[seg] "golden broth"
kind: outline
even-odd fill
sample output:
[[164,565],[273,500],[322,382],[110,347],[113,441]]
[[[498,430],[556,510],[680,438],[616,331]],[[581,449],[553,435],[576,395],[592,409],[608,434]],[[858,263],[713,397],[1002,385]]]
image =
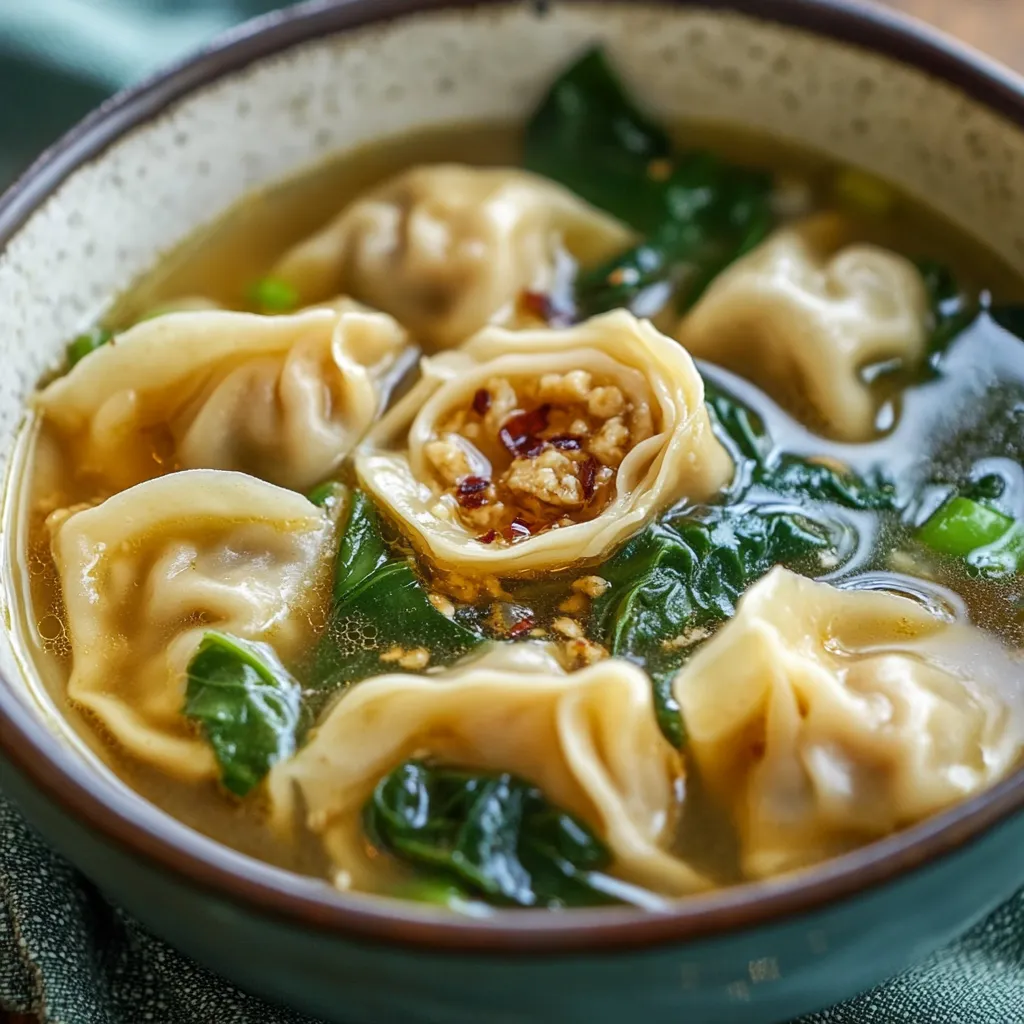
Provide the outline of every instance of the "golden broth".
[[[252,194],[175,251],[113,304],[105,320],[109,326],[124,327],[159,305],[184,296],[203,296],[229,308],[245,308],[247,285],[264,275],[284,250],[319,227],[362,191],[401,170],[420,163],[447,161],[486,165],[518,164],[520,147],[518,131],[508,126],[472,126],[419,132],[342,154],[296,178]],[[119,755],[64,696],[70,665],[58,582],[49,550],[44,518],[53,510],[102,499],[70,471],[68,456],[44,426],[33,435],[25,461],[30,470],[27,518],[21,524],[18,557],[29,585],[33,634],[22,639],[49,698],[86,742],[122,779],[149,800],[192,827],[246,853],[308,874],[325,875],[327,866],[316,842],[283,843],[264,828],[259,801],[231,801],[215,785],[187,786]],[[927,255],[947,263],[964,281],[982,284],[1003,301],[1024,298],[1024,283],[991,253],[921,205],[902,198],[890,217],[859,219],[865,238],[915,257]],[[929,576],[961,593],[975,621],[1017,645],[1024,641],[1015,583],[982,585],[941,565],[895,563],[890,549],[899,548],[906,531],[890,522],[884,542],[853,561],[845,573],[874,569],[886,573],[894,569]],[[680,128],[675,135],[689,146],[710,146],[732,160],[784,171],[807,183],[817,205],[829,204],[836,168],[827,160],[759,137],[705,126]],[[735,876],[735,839],[711,811],[702,808],[696,779],[686,811],[686,854],[726,882]],[[526,584],[522,587],[542,629],[560,614],[557,606],[564,596]],[[397,883],[404,871],[395,865],[382,875],[382,889]],[[801,431],[776,436],[782,447],[803,444]],[[866,468],[877,456],[867,454],[854,468]],[[822,441],[819,450],[827,454],[837,447]],[[924,445],[926,418],[919,438]]]

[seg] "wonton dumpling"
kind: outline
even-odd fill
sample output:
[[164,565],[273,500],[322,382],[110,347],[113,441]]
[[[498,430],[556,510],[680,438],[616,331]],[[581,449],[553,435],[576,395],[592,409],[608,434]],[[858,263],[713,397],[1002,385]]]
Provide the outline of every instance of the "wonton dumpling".
[[850,228],[840,216],[826,214],[778,231],[720,275],[678,327],[677,338],[694,356],[723,366],[753,381],[813,428],[844,442],[868,440],[874,433],[876,403],[870,387],[859,374],[866,365],[894,359],[911,368],[922,360],[926,351],[928,304],[924,283],[918,271],[907,258],[870,244],[849,244]]
[[692,752],[706,786],[731,812],[741,840],[742,866],[747,877],[758,878],[813,864],[931,815],[988,786],[1012,766],[1022,749],[1019,725],[992,675],[1002,664],[1009,679],[1021,676],[997,643],[971,627],[951,624],[931,614],[915,601],[889,593],[840,589],[803,578],[779,567],[742,597],[735,617],[681,669],[674,682]]
[[458,350],[423,360],[421,381],[369,434],[357,451],[356,468],[362,484],[424,553],[444,569],[505,575],[556,568],[606,555],[660,511],[681,498],[705,501],[730,480],[732,461],[713,433],[704,401],[703,383],[685,350],[627,312],[618,310],[569,329],[513,332],[493,327],[481,332]]
[[171,314],[140,323],[90,355],[35,397],[36,406],[67,442],[77,474],[97,481],[104,490],[119,490],[172,469],[204,468],[243,471],[282,486],[305,491],[334,472],[380,410],[382,380],[408,346],[407,334],[393,319],[348,301],[333,308],[276,317],[217,311]]
[[310,829],[321,836],[341,879],[359,889],[371,888],[376,867],[365,855],[361,810],[378,782],[397,765],[414,756],[468,769],[513,772],[538,786],[549,800],[578,816],[601,837],[613,853],[612,873],[626,881],[673,896],[705,889],[708,882],[666,851],[678,818],[683,768],[680,756],[663,738],[656,723],[649,678],[625,661],[608,660],[567,676],[553,657],[536,644],[501,644],[484,656],[439,676],[387,675],[360,683],[340,698],[297,756],[270,771],[270,797],[279,829],[289,828],[300,795]]
[[53,555],[60,576],[72,653],[68,698],[90,713],[129,754],[187,782],[217,777],[213,752],[183,716],[187,666],[206,629],[217,629],[245,639],[269,642],[283,658],[293,657],[308,640],[318,610],[318,585],[330,568],[333,527],[328,515],[298,494],[235,472],[196,470],[170,474],[136,486],[84,511],[55,513],[50,519]]
[[549,292],[568,256],[584,265],[603,260],[631,243],[630,229],[552,182],[522,170],[442,164],[419,167],[400,174],[348,205],[332,223],[285,254],[272,274],[292,284],[307,304],[341,291],[394,316],[427,348],[452,348],[489,323],[512,324],[521,291]]

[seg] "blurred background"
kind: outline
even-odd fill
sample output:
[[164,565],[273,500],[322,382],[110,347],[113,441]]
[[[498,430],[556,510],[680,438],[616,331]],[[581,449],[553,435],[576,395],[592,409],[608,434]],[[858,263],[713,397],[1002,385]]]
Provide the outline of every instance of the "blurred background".
[[[223,30],[247,18],[287,5],[289,0],[0,0],[0,188],[4,187],[40,151],[107,96],[203,44]],[[883,3],[920,17],[1024,71],[1024,0],[878,0]]]

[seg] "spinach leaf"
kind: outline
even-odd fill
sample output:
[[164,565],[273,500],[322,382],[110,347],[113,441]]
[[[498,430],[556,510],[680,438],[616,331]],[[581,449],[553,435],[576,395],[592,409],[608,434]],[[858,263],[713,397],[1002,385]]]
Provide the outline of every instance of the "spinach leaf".
[[989,313],[993,321],[1003,328],[1019,338],[1024,340],[1024,305],[997,305],[990,308]]
[[732,616],[741,593],[777,564],[808,570],[820,567],[821,556],[835,549],[833,526],[789,512],[769,512],[745,505],[694,512],[657,523],[626,544],[600,571],[611,585],[593,604],[590,629],[613,653],[642,665],[654,679],[656,708],[663,734],[678,748],[684,741],[683,724],[671,693],[670,676],[719,622]]
[[593,204],[621,218],[646,237],[638,244],[578,277],[575,299],[578,316],[587,317],[621,306],[645,315],[674,296],[682,309],[692,304],[722,269],[762,239],[771,227],[771,175],[726,165],[709,152],[694,152],[674,158],[669,135],[630,99],[600,47],[586,53],[556,80],[528,123],[525,144],[526,167],[562,183]]
[[711,383],[705,382],[706,401],[717,434],[729,450],[737,466],[737,475],[746,484],[754,484],[780,495],[830,503],[854,510],[897,510],[900,504],[893,482],[877,469],[863,477],[851,470],[812,461],[800,456],[776,451],[762,419],[737,399]]
[[440,881],[448,879],[490,903],[525,907],[572,907],[615,902],[600,889],[601,873],[611,864],[611,854],[602,842],[576,817],[552,805],[536,787],[509,773],[477,773],[409,760],[381,780],[364,810],[364,826],[369,841]]
[[931,324],[928,346],[929,362],[934,368],[941,361],[941,357],[955,338],[974,322],[979,312],[978,298],[965,292],[948,267],[933,260],[918,260],[917,266],[923,277],[929,301]]
[[900,507],[894,483],[877,470],[865,476],[788,454],[779,456],[770,466],[764,467],[755,475],[755,481],[766,488],[780,494],[836,504],[854,510],[894,510]]
[[349,514],[345,528],[340,540],[335,566],[334,585],[334,599],[336,606],[360,583],[389,560],[390,554],[383,538],[376,508],[364,492],[356,491],[352,494]]
[[382,534],[380,520],[372,501],[362,491],[353,493],[349,517],[339,545],[335,571],[334,602],[330,623],[317,651],[315,669],[318,688],[329,689],[387,671],[402,671],[401,661],[383,661],[381,656],[395,649],[407,652],[423,649],[431,666],[449,664],[484,640],[482,634],[434,608],[408,557],[392,555]]
[[576,307],[580,316],[589,316],[621,306],[642,313],[646,296],[657,296],[659,306],[672,294],[681,310],[694,304],[717,274],[764,238],[774,222],[770,206],[771,178],[765,173],[727,166],[710,153],[696,152],[683,157],[661,186],[663,200],[643,242],[580,274],[576,284]]
[[772,442],[762,419],[757,413],[727,393],[705,378],[705,399],[716,435],[729,450],[735,462],[748,459],[754,466],[761,467],[766,463],[772,452]]
[[591,203],[614,214],[643,231],[649,230],[663,218],[663,185],[648,173],[651,163],[669,157],[672,145],[665,131],[640,110],[625,91],[600,48],[591,49],[558,77],[528,122],[525,141],[525,164],[528,169],[564,184]]
[[301,691],[298,684],[283,667],[270,646],[212,631],[205,634],[188,666],[185,715],[200,723],[215,753],[224,787],[238,796],[244,796],[258,784],[274,764],[289,757],[294,752],[301,713]]

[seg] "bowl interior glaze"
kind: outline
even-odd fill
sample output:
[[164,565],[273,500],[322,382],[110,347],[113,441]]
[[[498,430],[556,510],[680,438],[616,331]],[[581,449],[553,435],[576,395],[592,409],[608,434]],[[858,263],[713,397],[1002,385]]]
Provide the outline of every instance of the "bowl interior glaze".
[[[926,201],[1024,273],[1024,133],[1009,115],[1018,103],[1002,74],[923,45],[922,51],[984,84],[1004,113],[918,68],[832,38],[731,10],[668,3],[418,4],[405,0],[357,0],[270,17],[259,33],[244,29],[233,42],[114,106],[39,167],[0,207],[0,242],[13,233],[0,258],[0,472],[6,477],[29,393],[43,374],[58,364],[67,340],[170,249],[250,191],[284,178],[333,153],[416,128],[523,118],[554,73],[580,49],[601,40],[641,99],[668,121],[701,120],[764,132],[881,175]],[[37,782],[96,823],[102,806],[102,829],[206,884],[235,883],[240,894],[290,912],[296,906],[323,923],[368,921],[425,919],[426,911],[383,909],[226,851],[149,806],[59,736],[61,724],[28,678],[9,636],[0,637],[0,746],[36,764]],[[1024,778],[1020,773],[977,802],[797,879],[770,882],[689,902],[658,925],[667,932],[741,926],[754,903],[766,914],[855,889],[915,864],[1024,803]],[[479,926],[501,935],[582,934],[587,922],[627,928],[638,921],[633,911],[600,911],[541,921],[528,913]],[[834,17],[836,33],[857,37],[859,23],[850,13],[803,0],[751,3],[750,8],[822,24]],[[422,932],[434,944],[460,941],[458,922]],[[65,164],[92,150],[98,151],[51,189]],[[14,508],[4,509],[4,550],[10,542]],[[10,572],[5,570],[4,613],[11,622]],[[415,7],[430,8],[397,20],[379,20]],[[889,38],[879,20],[876,40]]]

